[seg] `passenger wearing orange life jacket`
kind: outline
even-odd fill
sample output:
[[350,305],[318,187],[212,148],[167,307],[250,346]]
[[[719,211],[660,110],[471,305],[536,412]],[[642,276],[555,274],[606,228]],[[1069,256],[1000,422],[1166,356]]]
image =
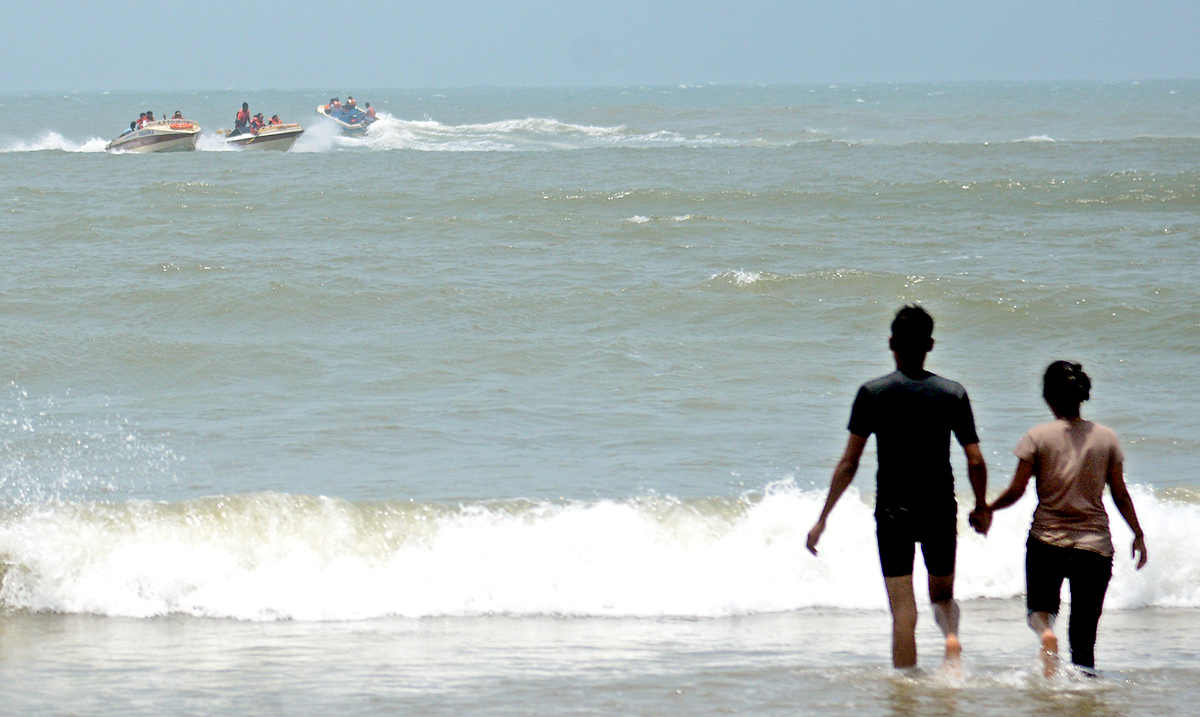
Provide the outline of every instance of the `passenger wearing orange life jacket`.
[[257,113],[250,121],[250,128],[251,132],[256,133],[265,126],[262,113]]
[[376,111],[368,101],[365,106],[365,112],[367,121],[372,122],[376,119]]
[[282,123],[281,119],[280,119],[277,114],[272,116],[268,122],[269,125],[281,125]]
[[141,112],[138,119],[136,122],[136,129],[142,129],[146,123],[146,112]]

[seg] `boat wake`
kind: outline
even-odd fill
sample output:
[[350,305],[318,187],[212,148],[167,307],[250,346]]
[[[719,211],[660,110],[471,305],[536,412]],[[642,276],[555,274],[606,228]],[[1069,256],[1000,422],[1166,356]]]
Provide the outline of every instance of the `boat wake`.
[[476,124],[449,125],[432,120],[403,120],[382,113],[379,119],[360,142],[375,151],[403,149],[426,151],[486,152],[544,151],[622,147],[629,148],[648,148],[682,146],[704,146],[729,143],[718,137],[689,137],[672,131],[656,131],[640,132],[624,126],[596,126],[567,123],[551,118],[526,118]]

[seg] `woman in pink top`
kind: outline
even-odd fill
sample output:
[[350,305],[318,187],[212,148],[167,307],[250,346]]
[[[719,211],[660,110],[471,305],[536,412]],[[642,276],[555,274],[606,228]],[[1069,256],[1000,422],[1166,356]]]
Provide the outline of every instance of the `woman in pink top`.
[[1089,399],[1091,382],[1079,363],[1056,361],[1044,373],[1043,396],[1057,420],[1031,429],[1019,441],[1013,453],[1020,459],[1009,487],[987,507],[983,528],[990,524],[991,512],[1013,505],[1024,492],[1031,477],[1035,477],[1038,500],[1027,543],[1026,569],[1028,618],[1030,627],[1039,635],[1045,676],[1053,675],[1057,662],[1057,640],[1054,630],[1063,579],[1069,581],[1072,602],[1068,633],[1073,663],[1092,675],[1094,671],[1094,646],[1104,598],[1111,575],[1114,550],[1102,497],[1106,484],[1121,515],[1133,532],[1132,554],[1140,570],[1148,560],[1144,537],[1123,476],[1123,454],[1113,430],[1080,417],[1080,404]]

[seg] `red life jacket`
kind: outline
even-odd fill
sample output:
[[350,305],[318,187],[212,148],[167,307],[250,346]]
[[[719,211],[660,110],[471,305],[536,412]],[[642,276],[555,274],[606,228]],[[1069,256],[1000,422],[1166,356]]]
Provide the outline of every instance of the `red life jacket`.
[[240,124],[245,125],[249,124],[250,116],[248,110],[239,110],[236,116],[235,122]]

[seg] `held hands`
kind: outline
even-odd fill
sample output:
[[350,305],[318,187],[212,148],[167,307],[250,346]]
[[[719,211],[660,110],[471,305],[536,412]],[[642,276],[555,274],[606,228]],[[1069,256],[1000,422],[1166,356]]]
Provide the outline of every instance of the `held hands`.
[[969,515],[968,521],[970,526],[979,534],[986,536],[991,526],[993,516],[993,512],[987,505],[982,506],[977,506]]

